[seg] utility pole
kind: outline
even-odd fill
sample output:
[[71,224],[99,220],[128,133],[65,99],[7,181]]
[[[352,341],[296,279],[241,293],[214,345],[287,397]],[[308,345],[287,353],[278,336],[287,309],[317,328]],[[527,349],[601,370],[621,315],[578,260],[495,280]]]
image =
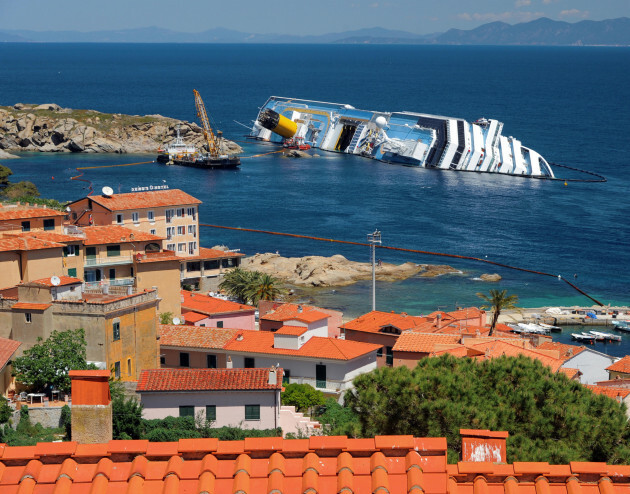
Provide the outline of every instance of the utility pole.
[[375,277],[376,261],[375,251],[377,242],[380,246],[381,242],[381,231],[376,230],[371,234],[367,234],[367,240],[370,245],[372,261],[372,311],[376,311],[376,281]]

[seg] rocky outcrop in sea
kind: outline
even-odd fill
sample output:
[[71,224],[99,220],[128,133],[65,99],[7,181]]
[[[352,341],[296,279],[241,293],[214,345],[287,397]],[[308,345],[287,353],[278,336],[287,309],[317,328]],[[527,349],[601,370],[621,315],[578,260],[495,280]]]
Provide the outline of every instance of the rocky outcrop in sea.
[[[103,113],[93,110],[79,110],[63,108],[56,104],[29,105],[19,103],[11,107],[0,107],[0,150],[13,151],[68,152],[103,153],[156,153],[159,147],[168,143],[175,138],[178,124],[185,142],[201,148],[205,143],[202,129],[195,123],[177,120],[159,115],[145,115],[145,116]],[[236,154],[242,152],[241,146],[223,138],[221,153]]]
[[[258,254],[242,260],[241,267],[246,270],[264,272],[293,285],[300,286],[320,287],[333,286],[346,286],[361,280],[371,279],[372,273],[372,267],[370,263],[362,263],[348,260],[343,255],[335,255],[331,257],[309,256],[298,258],[287,258],[271,253]],[[431,277],[452,273],[459,273],[459,271],[447,265],[430,265],[409,262],[398,265],[387,263],[379,263],[376,269],[376,280],[389,281],[403,280],[413,276]]]

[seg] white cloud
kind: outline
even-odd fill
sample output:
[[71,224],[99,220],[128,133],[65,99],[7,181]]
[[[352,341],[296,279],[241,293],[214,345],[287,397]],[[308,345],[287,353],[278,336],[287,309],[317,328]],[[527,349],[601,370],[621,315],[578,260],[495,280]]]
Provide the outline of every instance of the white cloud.
[[528,6],[531,5],[531,0],[516,0],[515,5],[515,7],[519,8],[524,6]]
[[589,11],[583,11],[576,9],[571,9],[569,10],[564,10],[560,12],[559,16],[562,17],[567,17],[588,18],[590,14]]
[[481,21],[486,22],[501,21],[506,22],[510,21],[517,22],[527,22],[541,17],[545,15],[543,12],[531,12],[517,11],[515,12],[508,11],[500,13],[464,13],[458,14],[457,18],[467,21]]

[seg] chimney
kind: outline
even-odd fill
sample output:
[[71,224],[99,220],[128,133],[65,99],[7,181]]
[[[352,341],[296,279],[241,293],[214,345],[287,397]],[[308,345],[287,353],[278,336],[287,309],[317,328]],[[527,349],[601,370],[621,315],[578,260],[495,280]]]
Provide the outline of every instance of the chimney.
[[505,431],[495,431],[467,429],[460,429],[460,434],[462,437],[462,448],[461,453],[463,462],[477,462],[506,463],[506,441],[509,433]]
[[110,370],[70,370],[69,374],[71,381],[71,393],[72,401],[71,406],[72,440],[82,444],[106,443],[112,439],[113,430],[112,419],[112,409],[109,385]]
[[232,360],[230,356],[228,356],[227,359],[226,368],[230,369],[233,368],[233,364]]
[[300,305],[298,305],[297,310],[298,313],[302,313],[303,311],[303,307]]
[[269,371],[269,375],[268,384],[271,385],[277,385],[277,374],[276,367],[272,365]]

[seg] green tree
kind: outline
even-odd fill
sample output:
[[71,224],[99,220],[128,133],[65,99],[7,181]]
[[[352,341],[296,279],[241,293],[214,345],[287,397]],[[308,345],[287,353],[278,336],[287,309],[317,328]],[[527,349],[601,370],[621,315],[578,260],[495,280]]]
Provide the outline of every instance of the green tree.
[[112,399],[113,439],[140,439],[142,432],[142,405],[136,400],[132,398],[126,398],[121,395]]
[[85,334],[83,329],[62,331],[53,331],[46,341],[39,337],[36,344],[24,352],[23,356],[16,358],[13,364],[13,373],[18,381],[35,391],[43,391],[49,384],[67,394],[70,390],[70,379],[68,374],[69,370],[82,370],[94,367],[88,365],[86,361],[86,345]]
[[291,406],[295,406],[297,411],[303,412],[317,406],[323,405],[325,402],[324,396],[321,390],[318,390],[308,384],[291,383],[285,386],[285,390],[281,395],[281,400],[283,405]]
[[226,272],[222,281],[219,286],[220,289],[225,291],[229,295],[236,298],[242,303],[246,303],[248,298],[247,293],[253,283],[254,279],[257,275],[257,272],[246,271],[239,267],[238,267]]
[[264,274],[257,272],[257,276],[253,278],[250,285],[247,289],[245,294],[250,304],[257,305],[260,300],[266,300],[271,301],[276,300],[281,296],[285,294],[286,290],[278,286],[279,280],[267,274]]
[[514,305],[518,302],[518,295],[507,295],[507,290],[500,291],[495,289],[490,289],[490,296],[489,296],[480,292],[476,294],[476,295],[487,303],[481,306],[482,309],[491,309],[493,312],[491,325],[489,333],[489,336],[492,336],[499,316],[501,311],[518,308]]
[[316,420],[322,424],[325,435],[346,435],[352,437],[356,437],[360,434],[361,429],[358,417],[351,408],[342,406],[333,398],[328,398],[323,406],[319,407],[316,413]]
[[27,181],[22,181],[17,183],[13,183],[9,185],[3,190],[3,194],[7,197],[12,200],[16,200],[21,199],[27,197],[36,197],[40,195],[38,190],[36,186],[31,182]]
[[6,166],[0,165],[0,186],[4,186],[9,184],[8,178],[13,174],[12,170]]
[[410,434],[420,437],[446,437],[449,448],[449,462],[456,462],[461,448],[460,428],[503,430],[511,432],[507,444],[508,461],[545,461],[556,464],[578,461],[628,462],[630,458],[627,445],[628,429],[625,406],[605,396],[596,395],[577,382],[568,380],[564,374],[554,374],[539,362],[525,357],[502,357],[480,362],[466,358],[447,356],[422,359],[412,371],[406,367],[382,368],[354,379],[354,388],[345,394],[346,405],[358,416],[361,436],[369,437],[378,434]]
[[9,405],[7,399],[0,395],[0,424],[4,424],[4,423],[8,422],[12,415],[13,409]]
[[172,324],[173,318],[173,314],[174,313],[170,312],[159,313],[160,323],[161,324]]

